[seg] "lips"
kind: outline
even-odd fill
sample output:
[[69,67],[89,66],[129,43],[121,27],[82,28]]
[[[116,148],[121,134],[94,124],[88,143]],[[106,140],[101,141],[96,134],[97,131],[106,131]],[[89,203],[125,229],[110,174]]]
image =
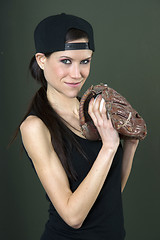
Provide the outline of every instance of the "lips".
[[81,83],[82,82],[74,83],[76,82],[72,83],[65,82],[65,84],[71,87],[76,87],[80,85]]

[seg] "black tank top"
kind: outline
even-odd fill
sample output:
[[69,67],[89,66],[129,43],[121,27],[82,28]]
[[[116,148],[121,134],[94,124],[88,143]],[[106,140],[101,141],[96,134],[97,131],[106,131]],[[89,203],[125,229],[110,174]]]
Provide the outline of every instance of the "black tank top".
[[[121,144],[120,144],[113,160],[111,167],[104,184],[96,201],[90,211],[88,215],[82,225],[80,229],[75,229],[67,225],[59,215],[55,209],[52,203],[50,201],[49,214],[49,219],[46,224],[44,232],[40,240],[124,240],[125,236],[123,213],[122,205],[121,186],[121,170],[122,158],[123,150]],[[70,187],[72,191],[75,191],[76,189],[86,176],[90,170],[102,146],[102,141],[91,141],[80,137],[73,133],[76,139],[87,156],[87,160],[74,146],[71,154],[71,158],[72,164],[77,174],[77,180],[70,180]]]

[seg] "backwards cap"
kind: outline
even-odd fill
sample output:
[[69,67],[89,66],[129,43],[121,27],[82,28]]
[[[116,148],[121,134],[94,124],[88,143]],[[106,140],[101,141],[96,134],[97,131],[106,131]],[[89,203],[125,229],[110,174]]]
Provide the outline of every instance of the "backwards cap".
[[48,17],[41,21],[37,26],[34,32],[34,36],[36,52],[44,53],[48,53],[52,52],[61,51],[67,50],[66,47],[66,35],[69,29],[73,28],[81,30],[87,33],[89,41],[87,44],[76,44],[75,43],[76,47],[72,47],[75,45],[73,43],[70,47],[68,44],[68,50],[74,49],[90,49],[93,51],[95,50],[94,46],[94,42],[93,31],[92,26],[85,20],[76,16],[70,15],[63,13],[61,14],[60,14]]

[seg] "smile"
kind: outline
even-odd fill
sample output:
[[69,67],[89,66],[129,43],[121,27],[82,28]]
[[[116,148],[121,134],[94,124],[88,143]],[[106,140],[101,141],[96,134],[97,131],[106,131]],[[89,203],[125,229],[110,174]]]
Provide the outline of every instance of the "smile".
[[71,87],[76,87],[80,85],[81,83],[82,82],[74,83],[69,83],[65,82],[65,84]]

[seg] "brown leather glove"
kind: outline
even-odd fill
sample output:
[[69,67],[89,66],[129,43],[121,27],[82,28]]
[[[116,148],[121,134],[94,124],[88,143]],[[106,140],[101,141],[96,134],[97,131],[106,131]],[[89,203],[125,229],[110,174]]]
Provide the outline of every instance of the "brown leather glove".
[[140,116],[136,110],[132,108],[132,107],[127,100],[113,89],[108,87],[106,84],[98,84],[100,85],[93,86],[93,85],[85,92],[80,101],[80,107],[79,111],[80,119],[80,124],[82,131],[83,134],[87,139],[92,140],[96,140],[100,139],[100,136],[97,129],[94,124],[89,114],[88,113],[88,105],[91,99],[91,98],[95,98],[97,95],[101,94],[103,99],[105,100],[105,104],[107,112],[109,115],[111,119],[113,126],[118,132],[122,138],[125,137],[135,138],[141,140],[142,140],[146,137],[147,133],[147,129],[146,124],[142,117]]

